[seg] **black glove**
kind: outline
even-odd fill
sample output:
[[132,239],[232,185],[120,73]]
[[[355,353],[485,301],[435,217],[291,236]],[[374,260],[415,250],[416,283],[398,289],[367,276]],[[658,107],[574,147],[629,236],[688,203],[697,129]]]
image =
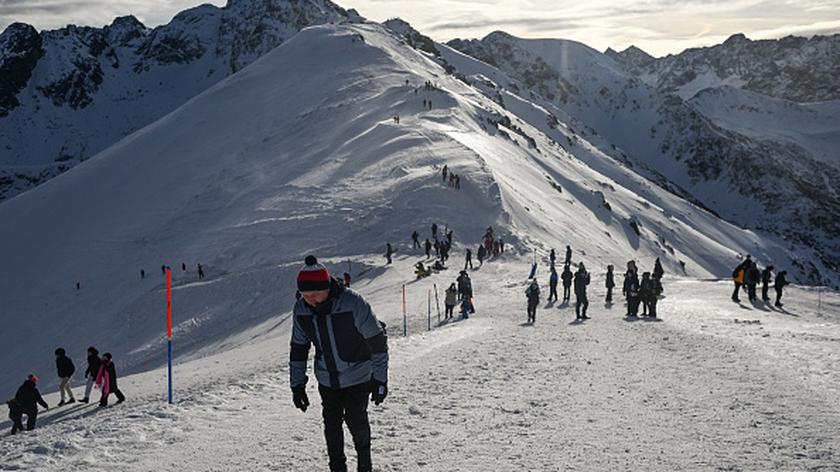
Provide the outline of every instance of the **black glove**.
[[294,406],[304,412],[306,411],[309,405],[308,397],[306,393],[305,386],[297,386],[292,388],[293,400]]
[[375,405],[379,405],[383,402],[387,395],[388,390],[387,387],[387,383],[372,379],[371,384],[371,399]]

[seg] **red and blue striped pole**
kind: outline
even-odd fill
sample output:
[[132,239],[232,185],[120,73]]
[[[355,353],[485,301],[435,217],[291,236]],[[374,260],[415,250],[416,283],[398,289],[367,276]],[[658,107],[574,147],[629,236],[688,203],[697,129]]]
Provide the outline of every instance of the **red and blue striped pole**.
[[166,272],[167,311],[167,334],[168,356],[168,403],[173,404],[172,367],[172,314],[171,291],[171,269],[167,267]]

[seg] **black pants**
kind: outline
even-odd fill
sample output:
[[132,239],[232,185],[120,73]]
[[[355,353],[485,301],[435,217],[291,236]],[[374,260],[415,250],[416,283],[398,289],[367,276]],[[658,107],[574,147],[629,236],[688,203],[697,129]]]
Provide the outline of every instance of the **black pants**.
[[750,301],[754,301],[757,297],[756,292],[756,284],[752,283],[748,284],[748,297]]
[[564,285],[564,290],[563,301],[568,301],[570,298],[570,286],[568,286]]
[[125,401],[125,397],[119,389],[115,387],[107,395],[103,394],[100,400],[100,406],[107,406],[108,402],[108,398],[112,392],[116,396],[119,402]]
[[782,290],[780,289],[776,289],[776,299],[775,303],[776,305],[780,305],[781,303],[780,301],[782,297]]
[[533,303],[529,302],[527,307],[528,321],[530,322],[534,322],[536,317],[536,312],[538,303]]
[[732,295],[732,300],[735,301],[739,301],[739,290],[741,286],[741,284],[737,282],[735,282],[735,288]]
[[608,287],[607,289],[606,302],[611,302],[612,300],[612,295],[613,287]]
[[627,297],[628,311],[628,316],[634,317],[638,315],[638,309],[640,301],[639,297]]
[[656,309],[656,305],[658,301],[656,297],[651,297],[645,301],[645,310],[649,316],[653,317],[657,317]]
[[586,313],[588,306],[588,297],[584,294],[582,295],[576,295],[576,307],[575,305],[576,313],[576,318],[586,318]]
[[471,257],[470,259],[466,259],[464,269],[465,271],[469,265],[470,270],[471,269],[473,268]]
[[421,246],[418,240],[413,240],[413,245],[412,249],[415,248],[421,248]]
[[454,306],[456,305],[445,305],[445,318],[448,318],[453,316]]
[[555,301],[559,298],[558,297],[557,289],[556,285],[550,285],[550,294],[547,301],[551,302],[552,300]]
[[35,428],[37,416],[37,406],[33,409],[29,410],[19,410],[15,411],[10,414],[13,423],[11,433],[13,435],[19,431],[23,431],[24,427],[22,421],[22,417],[25,413],[27,416],[27,421],[26,430],[30,431]]
[[769,301],[768,293],[768,289],[769,287],[767,283],[763,283],[762,286],[762,300],[767,301]]
[[329,458],[330,472],[346,472],[346,458],[344,452],[344,443],[343,422],[346,422],[353,439],[358,458],[358,472],[368,472],[372,471],[371,454],[371,434],[367,411],[370,389],[368,382],[358,385],[342,389],[332,389],[319,384],[319,390],[322,400],[322,411],[324,423],[324,430]]

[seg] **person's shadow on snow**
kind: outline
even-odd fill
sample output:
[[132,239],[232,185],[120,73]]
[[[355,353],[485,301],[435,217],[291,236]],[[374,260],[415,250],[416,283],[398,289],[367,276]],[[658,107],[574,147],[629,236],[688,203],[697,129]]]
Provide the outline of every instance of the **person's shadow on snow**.
[[585,319],[576,318],[576,319],[568,323],[568,325],[573,326],[580,325],[584,324]]
[[546,302],[548,303],[543,307],[546,308],[551,308],[555,305],[556,301],[557,300],[553,300],[553,301]]
[[640,320],[640,318],[635,316],[625,316],[623,319],[624,321],[629,322],[635,322]]

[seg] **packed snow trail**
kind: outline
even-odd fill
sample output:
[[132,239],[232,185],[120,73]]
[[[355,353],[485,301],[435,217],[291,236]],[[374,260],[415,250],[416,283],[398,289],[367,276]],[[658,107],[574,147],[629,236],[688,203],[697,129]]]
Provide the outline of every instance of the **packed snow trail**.
[[[375,471],[573,470],[838,470],[836,427],[840,422],[837,363],[840,334],[837,294],[822,295],[821,317],[816,315],[816,293],[791,288],[784,312],[728,302],[729,283],[665,279],[666,298],[659,303],[661,321],[625,320],[622,302],[607,308],[602,301],[602,278],[596,273],[590,286],[590,320],[575,323],[573,306],[540,304],[535,326],[525,325],[524,280],[518,276],[528,270],[527,261],[491,261],[473,272],[478,314],[424,333],[426,318],[415,315],[407,338],[401,337],[401,321],[391,300],[414,259],[399,256],[384,276],[358,286],[389,325],[391,361],[390,395],[381,407],[370,406]],[[98,412],[94,406],[66,407],[43,416],[38,430],[2,441],[0,452],[1,470],[112,470],[141,471],[170,467],[191,471],[284,470],[327,469],[318,395],[313,382],[308,387],[313,406],[304,415],[292,407],[286,368],[288,333],[278,335],[225,353],[178,366],[177,405],[164,405],[162,370],[130,377],[120,383],[130,398],[126,404]],[[458,273],[453,269],[414,284],[416,294],[425,293],[425,283],[443,286]],[[349,434],[347,447],[351,470],[355,467]]]

